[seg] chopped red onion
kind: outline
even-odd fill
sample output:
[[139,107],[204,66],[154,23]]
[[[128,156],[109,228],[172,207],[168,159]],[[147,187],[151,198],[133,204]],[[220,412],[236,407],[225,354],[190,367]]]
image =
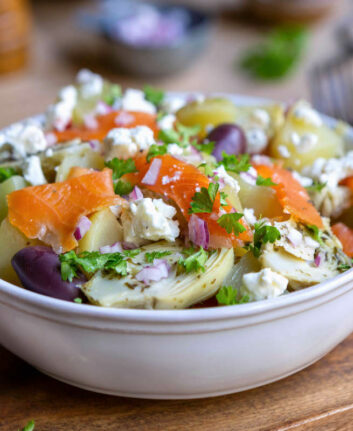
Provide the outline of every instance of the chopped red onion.
[[91,140],[88,142],[90,146],[94,151],[99,152],[101,149],[100,141],[98,140]]
[[317,255],[314,260],[315,265],[318,267],[320,266],[321,262],[321,257],[320,253],[318,254]]
[[188,225],[189,238],[194,244],[202,247],[207,250],[209,243],[209,232],[207,222],[203,220],[194,214],[190,218]]
[[296,247],[300,245],[302,241],[302,235],[299,231],[295,229],[291,229],[288,234],[287,237],[287,238],[294,247]]
[[95,111],[96,114],[99,115],[105,115],[111,112],[112,112],[113,109],[108,104],[103,101],[99,101],[96,106]]
[[163,279],[168,278],[169,274],[170,267],[165,259],[154,259],[152,266],[147,266],[143,268],[140,272],[136,274],[135,278],[139,281],[141,281],[148,285],[152,281],[159,281]]
[[256,165],[261,165],[272,166],[273,164],[273,163],[270,157],[269,157],[265,155],[257,154],[253,156],[252,155],[251,162]]
[[133,190],[129,195],[130,200],[134,200],[143,199],[143,194],[139,187],[137,186],[135,186]]
[[256,181],[257,177],[248,172],[240,172],[240,177],[247,183],[251,185],[256,185]]
[[50,132],[48,134],[47,132],[45,136],[47,143],[48,146],[52,146],[56,144],[57,140],[57,138],[55,134]]
[[156,182],[158,177],[162,162],[162,160],[158,158],[154,158],[149,168],[141,182],[144,184],[149,185],[155,185]]
[[91,114],[87,114],[89,115],[84,116],[84,125],[89,129],[97,129],[98,127],[98,123],[95,117],[95,115]]
[[125,242],[122,243],[123,249],[128,250],[132,250],[138,248],[138,246],[137,245],[133,243],[123,241]]
[[117,242],[112,245],[107,245],[102,247],[101,246],[99,250],[101,254],[123,252],[123,248],[121,243],[119,242]]
[[91,222],[86,216],[82,216],[78,223],[76,228],[74,232],[74,236],[76,240],[81,240],[88,231],[90,228],[92,223]]
[[123,111],[124,112],[121,112],[116,116],[115,121],[114,121],[116,125],[120,126],[120,127],[129,125],[135,121],[135,117],[131,114],[127,112]]

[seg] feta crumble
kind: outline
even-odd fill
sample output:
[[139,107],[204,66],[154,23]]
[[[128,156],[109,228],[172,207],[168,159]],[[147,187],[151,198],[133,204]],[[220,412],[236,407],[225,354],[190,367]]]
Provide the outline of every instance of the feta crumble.
[[288,279],[278,273],[273,271],[269,268],[265,268],[260,271],[255,273],[248,273],[243,275],[242,280],[243,285],[242,288],[242,294],[245,294],[249,296],[250,300],[255,301],[277,297],[283,294],[287,287],[288,283]]
[[269,114],[267,111],[263,109],[257,108],[252,111],[251,114],[250,118],[251,122],[260,127],[264,129],[267,129],[270,125],[271,119]]
[[6,129],[0,136],[0,148],[6,146],[10,146],[12,155],[15,158],[20,158],[24,157],[28,154],[33,154],[45,150],[47,146],[47,142],[43,130],[37,126],[30,124],[15,123]]
[[250,154],[262,152],[266,147],[268,143],[268,139],[266,134],[263,129],[257,128],[252,128],[244,132],[246,136],[247,142],[247,150]]
[[235,193],[238,193],[240,191],[240,187],[236,179],[229,175],[226,171],[223,165],[221,165],[218,167],[213,171],[214,175],[218,176],[219,178],[220,189],[221,189],[226,185],[230,187],[234,190]]
[[291,135],[290,139],[292,144],[296,147],[298,152],[303,153],[307,152],[313,148],[318,142],[318,136],[312,133],[305,133],[301,135],[300,135],[296,132],[292,132]]
[[130,210],[123,213],[122,218],[124,236],[124,240],[138,245],[144,244],[146,241],[156,241],[164,239],[172,243],[178,237],[180,232],[178,222],[172,218],[176,215],[176,209],[172,206],[165,204],[162,199],[143,198],[130,203]]
[[243,211],[244,217],[246,221],[250,226],[254,226],[257,221],[257,219],[254,213],[254,209],[252,208],[244,208]]
[[285,158],[289,158],[291,155],[287,147],[283,145],[279,145],[278,148],[278,152],[281,157]]
[[135,155],[140,151],[146,150],[155,143],[153,132],[148,126],[138,126],[132,129],[124,128],[115,128],[110,131],[104,140],[106,157],[109,161],[115,157],[125,159],[136,156]]
[[182,156],[184,151],[182,150],[184,149],[177,144],[173,143],[174,144],[168,144],[167,148],[167,152],[173,156]]
[[102,77],[98,74],[94,73],[87,69],[83,69],[78,72],[76,78],[79,88],[79,92],[83,99],[87,99],[92,98],[98,96],[102,93],[103,89],[104,81]]
[[164,116],[158,121],[158,125],[159,129],[164,130],[168,130],[172,129],[176,120],[176,116],[173,114],[168,114]]
[[318,112],[312,108],[308,102],[304,101],[298,101],[293,110],[293,115],[294,117],[303,121],[307,124],[312,126],[319,127],[323,125],[323,122]]
[[46,112],[46,129],[54,129],[60,131],[64,131],[68,126],[72,120],[73,111],[76,105],[77,101],[77,91],[75,87],[71,85],[63,88],[59,91],[58,96],[58,100],[55,104],[49,105],[49,106]]
[[135,111],[144,112],[152,114],[156,114],[156,107],[150,102],[145,99],[144,91],[139,90],[130,88],[126,90],[123,97],[121,101],[121,106],[123,110],[130,111]]
[[34,155],[29,157],[25,160],[23,167],[23,175],[25,179],[29,183],[33,186],[41,185],[47,183],[46,179],[43,173],[41,166],[40,158]]

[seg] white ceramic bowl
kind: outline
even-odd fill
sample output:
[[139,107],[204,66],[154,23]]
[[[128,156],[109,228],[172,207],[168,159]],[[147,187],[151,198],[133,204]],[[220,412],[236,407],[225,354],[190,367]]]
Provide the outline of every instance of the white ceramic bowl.
[[[278,380],[306,367],[316,361],[336,346],[353,331],[353,269],[324,283],[274,299],[254,303],[225,307],[168,311],[150,310],[109,309],[67,302],[39,295],[0,280],[0,343],[9,350],[48,375],[70,384],[93,391],[116,395],[142,398],[175,399],[208,397],[241,391]],[[237,102],[255,103],[256,99],[232,98]]]

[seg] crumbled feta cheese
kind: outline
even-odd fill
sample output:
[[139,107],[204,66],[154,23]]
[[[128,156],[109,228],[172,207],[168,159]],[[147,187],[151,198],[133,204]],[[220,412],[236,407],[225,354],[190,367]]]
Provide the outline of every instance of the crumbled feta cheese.
[[246,172],[240,172],[240,174],[239,174],[242,180],[251,185],[255,186],[256,185],[257,175],[258,177],[257,172],[255,168],[251,166]]
[[310,178],[302,175],[297,172],[297,171],[294,170],[291,172],[293,177],[304,187],[308,187],[312,185],[313,184],[313,180]]
[[81,69],[76,76],[76,80],[79,86],[80,95],[85,99],[89,99],[90,98],[95,97],[101,94],[103,90],[104,81],[102,76],[94,73],[87,69]]
[[167,148],[167,152],[173,156],[179,156],[183,155],[183,148],[181,147],[177,144],[173,143],[174,144],[168,144]]
[[46,128],[49,130],[53,128],[59,131],[64,131],[71,122],[73,111],[76,105],[77,101],[77,89],[73,86],[68,86],[61,89],[58,94],[58,102],[49,106],[46,112]]
[[164,130],[168,130],[172,129],[174,124],[176,120],[176,116],[173,114],[168,114],[164,116],[158,121],[158,125],[159,129]]
[[226,171],[223,165],[221,165],[218,167],[213,171],[214,175],[218,176],[220,181],[219,181],[221,190],[225,185],[226,185],[230,187],[234,190],[235,193],[238,193],[240,191],[240,187],[236,179],[229,175]]
[[156,114],[156,109],[155,105],[145,99],[145,96],[143,91],[135,89],[127,89],[125,92],[121,102],[122,109],[128,111],[137,111],[144,112],[152,114]]
[[271,120],[269,113],[265,110],[264,109],[256,108],[251,113],[250,119],[253,124],[265,129],[269,127]]
[[0,148],[6,145],[11,147],[12,156],[15,158],[20,158],[24,157],[28,154],[33,154],[45,150],[47,146],[47,142],[43,130],[35,125],[29,124],[15,123],[6,129],[0,136]]
[[246,221],[250,226],[254,226],[257,221],[257,219],[254,213],[254,209],[252,208],[244,208],[243,211],[244,217]]
[[114,159],[114,157],[126,159],[135,156],[137,152],[146,150],[155,143],[153,132],[148,126],[138,126],[132,129],[122,128],[117,128],[110,130],[110,131],[104,140],[105,148],[105,153],[108,160]]
[[23,167],[23,175],[26,181],[28,181],[31,185],[35,186],[40,185],[47,183],[46,179],[43,173],[41,166],[40,158],[37,156],[29,156],[25,161]]
[[247,141],[247,151],[251,154],[255,153],[259,153],[265,149],[268,143],[268,139],[265,132],[262,129],[258,128],[253,128],[246,131],[245,132],[246,137]]
[[287,147],[283,145],[279,145],[278,148],[278,152],[281,157],[285,158],[289,158],[291,155]]
[[318,136],[312,133],[305,133],[301,135],[300,135],[296,132],[292,132],[290,137],[292,144],[296,146],[298,152],[304,153],[312,149],[318,142]]
[[186,102],[186,98],[180,96],[172,95],[166,95],[162,103],[162,110],[168,113],[173,114],[184,106],[185,106]]
[[255,273],[248,273],[243,275],[242,282],[243,284],[242,289],[242,293],[249,296],[250,300],[255,301],[277,297],[283,294],[287,288],[288,282],[287,278],[278,273],[273,271],[269,268],[265,268],[260,271]]
[[297,118],[298,119],[303,120],[306,124],[318,127],[322,126],[323,122],[318,112],[312,108],[308,102],[304,101],[300,101],[298,102],[297,102],[293,110],[293,116]]
[[172,206],[165,204],[162,199],[143,198],[130,203],[130,211],[123,213],[122,217],[124,236],[125,241],[140,245],[148,241],[156,241],[164,239],[173,243],[180,233],[177,221],[172,219],[176,214],[176,209]]
[[58,95],[58,100],[66,102],[69,105],[73,107],[76,105],[77,101],[77,92],[76,88],[72,85],[69,85],[59,90]]

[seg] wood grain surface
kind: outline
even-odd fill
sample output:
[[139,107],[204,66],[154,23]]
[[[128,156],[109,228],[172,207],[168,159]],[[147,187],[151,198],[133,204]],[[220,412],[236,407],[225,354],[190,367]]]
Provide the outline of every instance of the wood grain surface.
[[135,431],[187,431],[191,430],[214,431],[285,431],[289,430],[302,431],[353,431],[353,334],[328,355],[307,369],[283,380],[263,387],[232,395],[201,400],[175,401],[138,400],[100,395],[74,388],[45,376],[0,347],[0,431],[15,431],[29,420],[34,419],[36,423],[36,431]]
[[[209,430],[240,431],[300,430],[311,431],[353,431],[353,334],[326,357],[306,370],[279,382],[239,394],[203,400],[183,401],[149,401],[118,398],[86,392],[55,381],[43,375],[0,347],[0,431],[15,431],[32,418],[36,421],[36,431],[114,431],[118,430],[159,431]],[[0,78],[0,127],[42,111],[53,99],[59,87],[72,81],[74,75],[80,67],[87,66],[126,86],[141,86],[145,81],[129,77],[112,70],[101,57],[102,52],[95,38],[76,28],[73,13],[79,5],[91,3],[87,1],[35,1],[35,18],[31,62],[26,70]],[[341,2],[335,13],[313,26],[308,50],[298,71],[287,80],[265,85],[251,82],[234,70],[234,61],[242,50],[260,38],[259,28],[227,18],[215,22],[211,42],[207,50],[191,68],[179,75],[161,79],[153,84],[173,90],[226,91],[288,100],[309,95],[306,76],[309,69],[316,62],[329,57],[338,49],[332,36],[336,25],[348,12],[352,4],[350,0]]]

